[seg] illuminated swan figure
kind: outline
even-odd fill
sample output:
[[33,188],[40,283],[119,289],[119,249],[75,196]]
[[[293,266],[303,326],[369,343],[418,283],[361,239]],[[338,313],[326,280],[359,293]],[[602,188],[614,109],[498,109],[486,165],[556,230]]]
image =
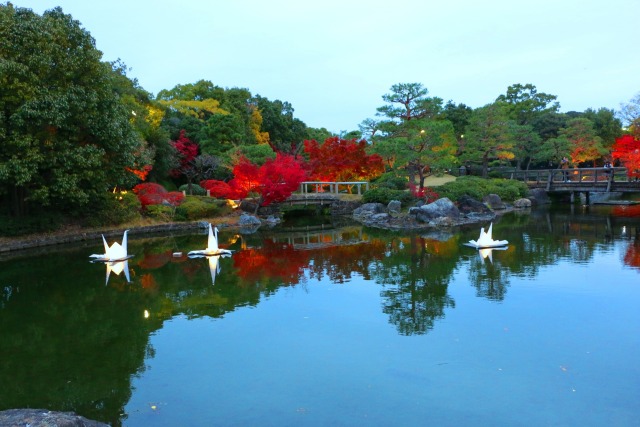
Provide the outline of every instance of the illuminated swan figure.
[[122,244],[115,242],[109,247],[103,234],[102,237],[105,253],[103,254],[93,254],[88,257],[94,258],[94,261],[108,262],[112,262],[123,261],[129,258],[127,251],[127,236],[128,230],[125,230],[123,235]]
[[492,223],[491,223],[487,232],[484,231],[484,228],[481,228],[480,235],[477,240],[470,240],[467,245],[480,249],[493,248],[505,246],[509,243],[505,240],[493,240],[492,237]]
[[188,252],[188,257],[199,257],[221,255],[228,255],[232,254],[232,250],[222,249],[218,247],[218,241],[217,237],[218,231],[217,227],[213,228],[209,222],[207,248],[204,250],[196,250]]
[[132,257],[128,255],[127,242],[127,236],[128,230],[125,230],[123,236],[122,243],[115,242],[109,247],[103,234],[102,237],[105,253],[103,254],[93,254],[88,257],[93,258],[92,262],[104,262],[106,265],[106,284],[108,284],[110,273],[113,272],[117,275],[119,275],[124,271],[127,282],[130,282],[130,278],[128,264],[128,259]]

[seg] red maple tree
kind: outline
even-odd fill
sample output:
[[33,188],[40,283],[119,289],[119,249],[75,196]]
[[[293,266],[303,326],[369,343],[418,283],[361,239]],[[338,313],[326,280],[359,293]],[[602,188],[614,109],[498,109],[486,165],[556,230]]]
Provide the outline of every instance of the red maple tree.
[[207,180],[200,183],[202,187],[208,190],[213,197],[236,199],[246,198],[251,192],[260,196],[260,206],[267,206],[272,203],[286,200],[307,176],[304,166],[291,155],[278,153],[275,159],[269,159],[261,166],[257,166],[244,157],[240,158],[233,170],[234,177],[228,183],[216,180]]
[[176,149],[178,154],[180,166],[170,171],[171,175],[176,178],[182,175],[183,171],[189,167],[189,165],[198,154],[198,145],[189,139],[186,135],[186,131],[184,129],[180,131],[179,138],[175,141],[171,141],[171,143]]
[[366,180],[376,177],[384,172],[383,158],[376,154],[370,155],[366,153],[367,142],[363,140],[357,141],[353,139],[347,140],[337,137],[327,138],[322,145],[314,140],[304,140],[304,150],[309,157],[310,178],[315,180],[322,181],[343,181]]
[[630,177],[640,177],[640,140],[633,137],[633,135],[624,135],[623,137],[617,138],[613,146],[613,150],[611,154],[614,159],[619,159],[622,165],[627,168],[627,175]]
[[142,206],[143,211],[148,205],[169,204],[173,206],[177,206],[181,204],[185,197],[183,193],[175,191],[169,193],[162,185],[155,183],[148,182],[146,183],[138,184],[133,189],[133,191],[137,196]]
[[261,206],[267,206],[272,203],[282,202],[291,196],[291,195],[307,177],[307,173],[302,164],[291,155],[278,153],[275,159],[269,159],[259,168],[259,177],[261,200]]

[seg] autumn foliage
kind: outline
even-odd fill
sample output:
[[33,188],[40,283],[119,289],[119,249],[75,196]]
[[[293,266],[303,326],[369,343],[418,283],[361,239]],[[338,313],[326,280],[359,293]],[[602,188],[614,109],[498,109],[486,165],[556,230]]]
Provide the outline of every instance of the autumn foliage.
[[278,153],[275,159],[269,159],[261,166],[255,165],[242,156],[232,171],[234,176],[228,183],[216,180],[207,180],[200,183],[202,187],[209,191],[211,196],[220,198],[239,199],[246,198],[251,192],[261,196],[261,205],[266,206],[272,203],[286,200],[306,178],[307,174],[302,164],[290,155]]
[[435,201],[440,197],[438,193],[433,190],[433,189],[428,187],[420,188],[411,182],[409,185],[409,189],[413,196],[426,201],[426,203],[431,203]]
[[370,155],[366,153],[367,142],[363,139],[357,143],[355,139],[347,140],[337,137],[327,138],[322,145],[314,140],[308,140],[304,142],[304,150],[309,157],[309,165],[311,179],[321,181],[343,181],[366,180],[376,177],[384,172],[383,158],[376,154]]
[[630,177],[640,177],[640,140],[636,139],[631,135],[624,135],[623,137],[617,138],[613,146],[612,157],[620,160],[621,164],[627,168],[627,175]]
[[146,165],[139,169],[135,169],[126,167],[125,169],[129,172],[133,174],[137,177],[142,181],[145,181],[150,171],[152,170],[153,166],[151,165]]
[[186,135],[185,129],[181,130],[177,140],[171,142],[177,151],[179,159],[180,165],[178,168],[174,169],[170,172],[173,177],[179,177],[182,173],[181,171],[188,167],[189,163],[193,161],[198,154],[198,145],[190,140]]
[[144,183],[136,185],[133,189],[133,191],[137,196],[144,210],[148,205],[167,204],[173,206],[177,206],[181,204],[185,197],[183,193],[179,192],[168,192],[162,185],[155,183]]

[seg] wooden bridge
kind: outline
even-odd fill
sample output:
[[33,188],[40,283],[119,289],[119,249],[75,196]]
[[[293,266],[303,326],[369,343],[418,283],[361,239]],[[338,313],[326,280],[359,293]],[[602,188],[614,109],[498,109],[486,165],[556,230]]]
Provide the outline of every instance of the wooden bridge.
[[[557,169],[535,170],[516,170],[503,173],[505,177],[524,181],[531,188],[541,188],[551,193],[596,192],[640,192],[640,181],[630,180],[627,175],[627,168],[618,167],[613,169],[595,168]],[[612,170],[612,174],[607,172]]]

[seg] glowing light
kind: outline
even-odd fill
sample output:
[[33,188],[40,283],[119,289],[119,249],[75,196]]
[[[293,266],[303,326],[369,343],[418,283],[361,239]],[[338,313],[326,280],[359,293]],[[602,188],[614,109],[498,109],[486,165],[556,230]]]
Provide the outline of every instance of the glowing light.
[[235,200],[227,199],[227,203],[232,209],[236,209],[240,206],[239,205]]
[[150,317],[150,314],[148,310],[144,310],[144,318],[146,319]]

